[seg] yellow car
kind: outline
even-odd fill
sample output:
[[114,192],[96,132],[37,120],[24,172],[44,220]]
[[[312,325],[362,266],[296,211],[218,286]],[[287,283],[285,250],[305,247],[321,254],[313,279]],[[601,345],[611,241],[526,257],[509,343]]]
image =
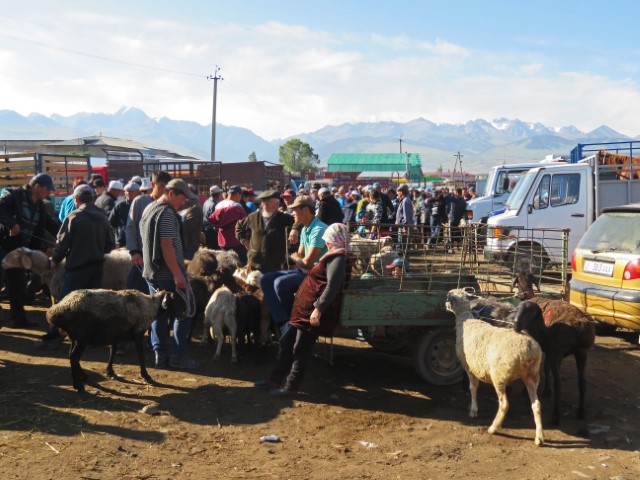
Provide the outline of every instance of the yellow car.
[[640,331],[640,202],[618,207],[605,208],[598,218],[588,229],[578,244],[572,256],[572,279],[570,283],[570,302],[599,321],[614,326]]

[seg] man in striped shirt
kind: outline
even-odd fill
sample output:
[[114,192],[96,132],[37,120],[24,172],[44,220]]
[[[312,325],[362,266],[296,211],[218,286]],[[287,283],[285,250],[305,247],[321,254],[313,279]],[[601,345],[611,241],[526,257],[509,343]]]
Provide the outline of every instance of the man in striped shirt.
[[[192,196],[187,184],[182,179],[173,179],[166,186],[166,190],[158,200],[152,203],[144,210],[140,224],[140,231],[142,242],[142,255],[144,259],[143,276],[149,285],[151,292],[162,290],[173,292],[180,289],[186,292],[187,284],[181,219],[177,212],[182,208],[187,198]],[[192,318],[175,318],[174,323],[171,349],[169,353],[167,346],[169,319],[167,314],[164,310],[151,324],[151,341],[155,356],[155,368],[162,368],[169,364],[172,368],[187,369],[196,369],[199,363],[185,355],[186,345],[191,328]]]

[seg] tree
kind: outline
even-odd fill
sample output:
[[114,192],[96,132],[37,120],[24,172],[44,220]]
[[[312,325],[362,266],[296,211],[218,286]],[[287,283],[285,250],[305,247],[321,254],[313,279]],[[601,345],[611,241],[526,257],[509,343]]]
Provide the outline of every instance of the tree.
[[318,155],[313,152],[313,148],[309,144],[298,139],[291,139],[279,147],[279,162],[284,165],[285,172],[313,172],[318,170],[318,166],[320,162]]
[[253,151],[249,154],[248,159],[248,161],[251,162],[257,162],[257,157],[255,151]]

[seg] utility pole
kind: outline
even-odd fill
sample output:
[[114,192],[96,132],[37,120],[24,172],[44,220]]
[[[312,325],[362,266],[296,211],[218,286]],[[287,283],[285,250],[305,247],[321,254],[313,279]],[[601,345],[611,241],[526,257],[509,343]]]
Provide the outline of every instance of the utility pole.
[[455,175],[456,167],[459,163],[461,174],[462,182],[464,187],[465,183],[465,179],[464,172],[462,166],[462,157],[465,155],[460,154],[459,150],[457,153],[452,156],[456,157],[456,161],[454,165],[454,169],[453,173],[454,179],[454,187],[455,185]]
[[404,153],[402,151],[402,137],[401,137],[397,140],[399,140],[400,151],[399,152],[400,154]]
[[211,144],[211,162],[215,161],[215,148],[216,126],[216,116],[217,94],[217,88],[218,80],[224,80],[219,74],[221,68],[216,65],[214,70],[214,74],[207,76],[208,80],[214,80],[213,93],[212,123]]

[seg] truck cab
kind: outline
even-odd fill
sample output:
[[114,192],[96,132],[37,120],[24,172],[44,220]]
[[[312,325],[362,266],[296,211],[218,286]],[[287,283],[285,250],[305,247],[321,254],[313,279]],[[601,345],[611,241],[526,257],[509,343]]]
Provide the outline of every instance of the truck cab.
[[[507,202],[504,213],[488,218],[487,241],[484,251],[486,258],[516,263],[520,254],[538,258],[539,267],[546,263],[556,264],[569,262],[570,256],[584,233],[594,221],[603,207],[616,206],[640,200],[640,181],[621,178],[605,165],[599,165],[597,156],[593,155],[577,163],[543,166],[531,169],[520,181]],[[563,241],[568,241],[568,258],[563,258]],[[556,229],[556,233],[539,233],[543,229]],[[568,239],[560,232],[569,229]]]
[[[540,166],[540,162],[535,163],[527,163],[496,166],[492,167],[488,175],[484,191],[477,190],[478,197],[468,202],[467,206],[466,219],[467,222],[475,222],[486,223],[490,213],[497,211],[502,210],[506,201],[521,178],[524,175],[531,169]],[[547,162],[551,159],[547,159],[542,162]],[[551,161],[559,161],[559,159],[554,159]]]

